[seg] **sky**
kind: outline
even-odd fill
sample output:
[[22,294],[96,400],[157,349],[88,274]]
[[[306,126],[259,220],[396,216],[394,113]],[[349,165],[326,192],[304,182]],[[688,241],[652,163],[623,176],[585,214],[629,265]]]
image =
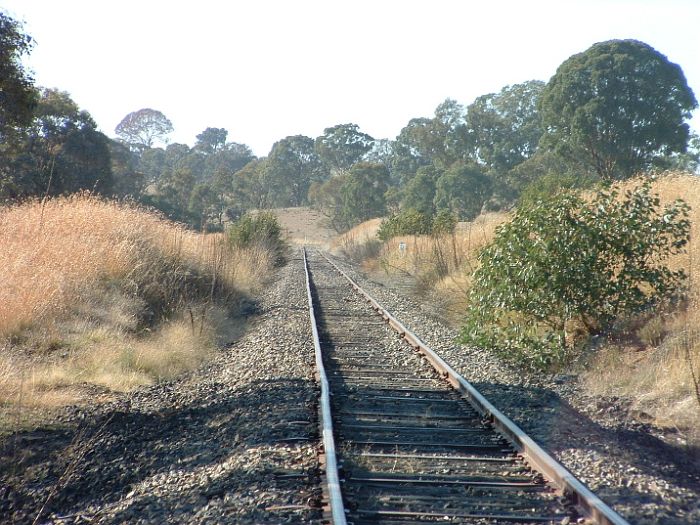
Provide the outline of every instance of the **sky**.
[[[316,138],[326,127],[351,122],[375,138],[394,138],[412,117],[431,117],[437,105],[449,97],[466,106],[479,96],[500,91],[505,86],[535,79],[548,81],[563,61],[602,40],[633,38],[647,43],[681,66],[692,89],[700,99],[700,0],[343,0],[182,0],[0,0],[0,8],[24,24],[24,29],[37,43],[26,62],[38,85],[67,91],[78,105],[92,114],[101,132],[114,137],[114,127],[129,113],[145,107],[160,110],[171,120],[175,129],[169,140],[194,145],[196,135],[209,126],[228,129],[228,140],[248,144],[257,156],[266,155],[275,141],[296,133]],[[692,127],[700,130],[700,112],[695,111]]]

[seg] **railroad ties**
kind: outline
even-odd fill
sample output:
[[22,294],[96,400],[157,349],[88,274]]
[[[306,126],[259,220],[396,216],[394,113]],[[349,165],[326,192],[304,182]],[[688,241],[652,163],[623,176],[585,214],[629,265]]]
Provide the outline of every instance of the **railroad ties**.
[[322,257],[313,254],[310,261],[311,287],[321,352],[330,391],[330,400],[341,489],[347,523],[399,525],[438,523],[575,523],[578,517],[572,501],[530,468],[509,442],[409,345],[404,342]]

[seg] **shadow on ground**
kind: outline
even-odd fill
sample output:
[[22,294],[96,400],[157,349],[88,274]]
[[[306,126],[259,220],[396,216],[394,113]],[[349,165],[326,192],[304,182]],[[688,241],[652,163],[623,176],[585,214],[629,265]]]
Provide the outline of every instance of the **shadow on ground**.
[[[573,449],[579,449],[593,454],[592,461],[597,468],[616,469],[622,464],[627,466],[627,471],[619,473],[621,480],[629,479],[636,473],[648,475],[695,494],[700,494],[700,450],[673,445],[651,434],[644,425],[614,426],[604,426],[577,410],[555,392],[545,388],[528,387],[478,382],[471,383],[496,406],[509,416],[515,414],[514,421],[556,457],[565,454]],[[664,494],[650,489],[636,490],[632,482],[629,487],[624,482],[617,486],[600,487],[595,491],[605,500],[614,504],[623,503],[638,506],[664,503]],[[677,524],[694,522],[673,518],[667,521],[660,517],[657,523]],[[697,511],[697,502],[678,511]],[[609,458],[614,458],[618,465],[610,464]]]
[[[207,382],[186,400],[169,385],[152,387],[158,393],[146,391],[139,398],[117,403],[99,417],[74,426],[56,429],[47,428],[12,435],[0,445],[0,523],[31,523],[44,505],[43,516],[70,514],[91,504],[103,505],[120,499],[143,480],[177,471],[200,471],[209,465],[222,463],[232,454],[257,446],[291,445],[317,439],[315,385],[309,381],[282,378],[265,381],[252,381],[237,389],[222,382]],[[215,496],[221,496],[241,482],[250,482],[250,477],[230,478],[236,474],[229,474],[222,479],[196,487],[201,493],[200,503],[204,505]],[[307,477],[297,479],[299,492],[309,490]],[[192,516],[197,510],[195,504],[180,510]],[[141,402],[143,397],[151,397],[158,406]],[[267,474],[274,481],[274,465]],[[50,496],[52,486],[58,490]]]

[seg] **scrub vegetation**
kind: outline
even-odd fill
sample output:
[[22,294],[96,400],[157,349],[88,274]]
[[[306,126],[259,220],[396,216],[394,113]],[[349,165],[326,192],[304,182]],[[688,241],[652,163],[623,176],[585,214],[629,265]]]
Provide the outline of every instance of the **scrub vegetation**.
[[[676,220],[668,214],[655,215],[657,226],[661,222],[664,229],[677,231],[678,246],[668,251],[666,257],[649,257],[648,261],[674,280],[657,301],[646,295],[659,290],[649,283],[640,284],[637,308],[622,311],[588,327],[583,321],[571,318],[562,331],[540,329],[527,333],[532,322],[521,318],[522,335],[537,336],[559,334],[561,344],[550,345],[543,351],[537,340],[519,348],[517,337],[494,344],[482,344],[517,366],[552,373],[574,372],[581,375],[582,383],[589,392],[628,402],[631,414],[662,426],[683,429],[696,443],[700,438],[700,329],[700,234],[700,178],[693,174],[670,172],[651,180],[640,177],[616,183],[604,192],[583,191],[568,197],[581,200],[576,210],[592,210],[592,204],[605,195],[624,201],[626,193],[658,200],[658,204],[640,209],[645,214],[676,207]],[[529,251],[514,253],[509,268],[514,272],[524,272],[531,264],[529,278],[542,277],[544,288],[533,281],[529,287],[511,282],[507,273],[498,277],[498,283],[486,285],[481,263],[494,264],[489,255],[494,249],[507,250],[503,245],[510,233],[501,237],[501,248],[494,248],[499,232],[516,230],[512,222],[518,215],[514,213],[486,213],[469,222],[459,223],[452,234],[434,235],[398,235],[381,244],[377,237],[377,222],[361,225],[338,238],[334,247],[338,252],[363,254],[371,244],[373,255],[361,261],[365,270],[380,276],[406,277],[413,282],[420,297],[438,306],[444,317],[455,328],[463,328],[466,315],[478,316],[479,311],[469,309],[476,296],[487,295],[476,307],[484,308],[503,303],[511,296],[528,299],[529,295],[552,293],[550,304],[563,311],[566,294],[555,287],[575,281],[574,263],[588,252],[580,247],[561,263],[562,274],[557,277],[555,265],[535,266],[548,260],[554,253],[528,261]],[[612,206],[608,210],[632,226],[634,215],[621,213],[625,208]],[[506,316],[506,328],[514,328],[518,316],[533,315],[534,309]],[[473,316],[464,329],[470,342],[474,339],[468,331],[479,334]],[[512,249],[533,240],[532,236],[519,235]],[[629,234],[611,239],[621,245],[634,239]],[[585,290],[594,285],[589,266],[587,267]],[[532,217],[526,212],[520,216],[520,228],[526,218],[530,227]],[[552,215],[557,210],[551,206],[539,212]],[[500,298],[498,286],[503,286],[508,297]],[[492,277],[500,272],[491,268],[486,274]],[[565,243],[562,234],[552,244]],[[612,276],[619,278],[621,273],[613,271]],[[613,228],[613,220],[604,224]],[[607,308],[613,303],[601,302]]]
[[108,201],[85,193],[43,201],[35,200],[3,208],[0,212],[0,298],[0,404],[9,407],[6,419],[18,410],[56,406],[101,394],[120,391],[172,377],[194,368],[215,354],[220,345],[233,339],[242,322],[235,317],[242,303],[259,289],[275,264],[277,253],[267,245],[251,241],[244,246],[233,245],[223,234],[199,234],[135,205]]

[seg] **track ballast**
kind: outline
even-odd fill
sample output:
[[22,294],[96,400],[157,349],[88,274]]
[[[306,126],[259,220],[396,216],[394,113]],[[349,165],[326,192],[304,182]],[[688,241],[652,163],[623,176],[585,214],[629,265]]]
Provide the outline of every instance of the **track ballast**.
[[572,500],[551,484],[538,472],[532,469],[506,438],[476,410],[415,350],[399,338],[351,287],[329,262],[319,255],[310,255],[311,286],[321,351],[330,389],[331,409],[346,520],[352,524],[471,523],[572,523],[580,518]]

